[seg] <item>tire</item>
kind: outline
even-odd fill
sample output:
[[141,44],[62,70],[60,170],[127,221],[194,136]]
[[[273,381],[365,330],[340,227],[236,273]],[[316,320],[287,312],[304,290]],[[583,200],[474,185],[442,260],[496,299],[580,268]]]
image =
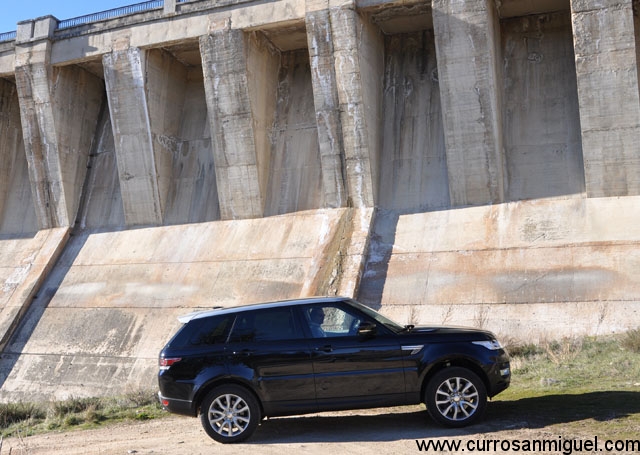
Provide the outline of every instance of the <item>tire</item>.
[[245,388],[237,385],[222,385],[209,392],[202,402],[200,417],[203,428],[212,439],[222,443],[235,443],[243,441],[250,437],[257,427],[261,419],[261,411],[257,400],[252,393]]
[[462,427],[472,424],[482,416],[486,408],[487,398],[486,388],[483,382],[474,372],[462,367],[449,367],[438,372],[428,382],[425,393],[425,401],[428,413],[439,424],[450,427]]

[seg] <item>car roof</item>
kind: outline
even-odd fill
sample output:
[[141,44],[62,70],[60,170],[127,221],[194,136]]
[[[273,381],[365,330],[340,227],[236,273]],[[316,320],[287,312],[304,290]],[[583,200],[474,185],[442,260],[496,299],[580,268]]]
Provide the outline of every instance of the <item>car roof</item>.
[[230,307],[215,307],[211,309],[193,312],[178,317],[179,321],[184,324],[194,319],[199,319],[211,316],[230,314],[244,311],[264,309],[295,305],[303,305],[319,303],[329,303],[348,300],[351,300],[346,297],[335,296],[331,297],[315,297],[288,299],[284,300],[268,302],[248,304]]

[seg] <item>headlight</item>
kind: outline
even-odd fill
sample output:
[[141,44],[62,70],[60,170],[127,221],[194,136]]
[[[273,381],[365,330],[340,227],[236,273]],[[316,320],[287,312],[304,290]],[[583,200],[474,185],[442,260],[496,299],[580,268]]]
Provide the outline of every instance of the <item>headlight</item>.
[[482,346],[490,350],[497,350],[502,349],[502,345],[499,341],[494,339],[495,340],[475,341],[471,342],[476,345]]

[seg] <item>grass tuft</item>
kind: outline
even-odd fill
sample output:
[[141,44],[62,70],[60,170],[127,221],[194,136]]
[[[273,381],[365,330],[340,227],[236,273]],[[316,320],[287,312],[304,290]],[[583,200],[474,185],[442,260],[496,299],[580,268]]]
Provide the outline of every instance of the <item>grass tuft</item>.
[[640,353],[640,329],[634,329],[628,331],[621,340],[621,344],[623,348],[635,353]]
[[72,397],[63,401],[54,401],[51,406],[53,411],[53,414],[58,417],[63,417],[69,414],[82,413],[90,409],[98,409],[101,405],[101,399],[96,397],[80,398]]
[[27,403],[20,402],[16,403],[0,403],[0,428],[7,428],[14,424],[25,421],[32,420],[42,419],[46,417],[46,410],[43,406],[33,403]]

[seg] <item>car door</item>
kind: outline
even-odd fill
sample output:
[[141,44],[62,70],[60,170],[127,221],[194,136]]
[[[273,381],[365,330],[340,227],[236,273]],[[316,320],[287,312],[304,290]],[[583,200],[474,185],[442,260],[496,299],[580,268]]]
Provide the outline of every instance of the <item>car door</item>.
[[302,308],[307,334],[310,338],[317,401],[320,410],[403,404],[405,400],[405,386],[402,350],[393,333],[389,333],[384,327],[378,326],[376,334],[358,335],[358,329],[361,324],[375,322],[352,307],[336,302],[310,305]]
[[272,308],[238,313],[227,344],[227,354],[230,376],[246,379],[258,395],[268,416],[315,411],[315,388],[311,352],[300,323],[289,306]]

